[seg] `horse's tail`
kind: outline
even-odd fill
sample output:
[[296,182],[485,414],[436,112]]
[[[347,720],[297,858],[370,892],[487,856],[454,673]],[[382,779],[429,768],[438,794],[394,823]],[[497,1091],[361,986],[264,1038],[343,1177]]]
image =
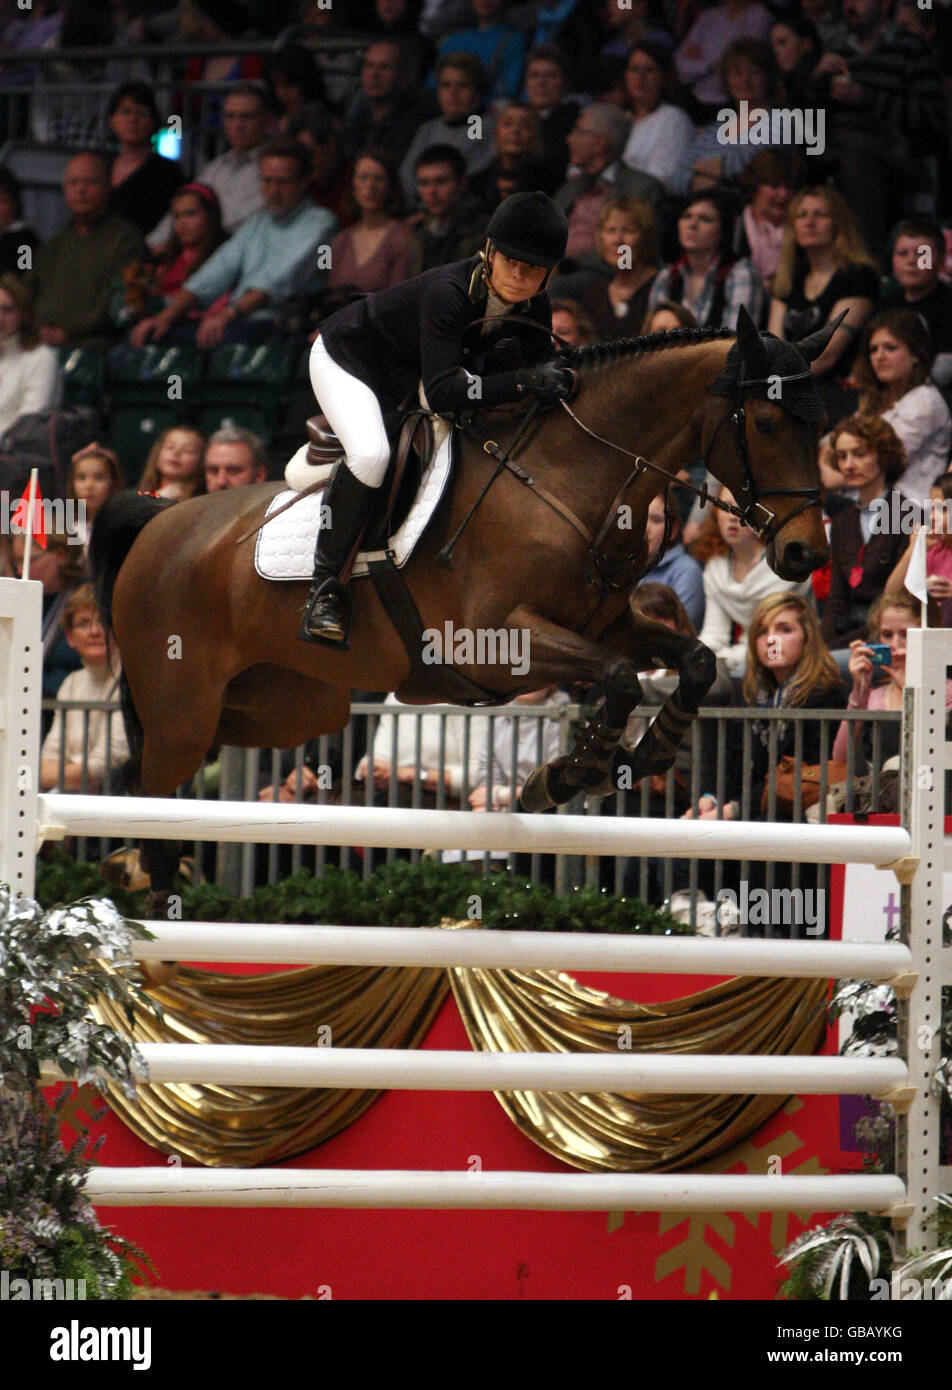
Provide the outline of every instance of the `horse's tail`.
[[114,587],[119,571],[139,533],[153,517],[170,505],[170,501],[129,490],[124,490],[107,498],[95,519],[89,546],[89,562],[99,610],[107,634],[112,633],[112,606]]
[[[146,524],[171,503],[166,500],[128,490],[115,494],[106,500],[95,519],[89,547],[89,561],[100,614],[107,635],[112,634],[112,606],[115,583],[120,570],[135,540]],[[143,728],[123,669],[119,678],[120,704],[131,756],[120,770],[120,781],[127,791],[139,784],[144,740]]]

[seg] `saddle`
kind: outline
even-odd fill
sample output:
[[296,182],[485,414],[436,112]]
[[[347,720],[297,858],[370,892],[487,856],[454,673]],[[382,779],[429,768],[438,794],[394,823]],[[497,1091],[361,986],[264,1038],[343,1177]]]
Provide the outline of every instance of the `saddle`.
[[[390,461],[384,482],[379,489],[361,544],[364,549],[385,548],[388,538],[404,521],[418,491],[422,474],[434,456],[435,436],[430,415],[418,405],[407,410],[383,417],[390,446]],[[317,469],[332,466],[345,455],[339,438],[327,426],[323,416],[315,416],[307,421],[307,463]]]

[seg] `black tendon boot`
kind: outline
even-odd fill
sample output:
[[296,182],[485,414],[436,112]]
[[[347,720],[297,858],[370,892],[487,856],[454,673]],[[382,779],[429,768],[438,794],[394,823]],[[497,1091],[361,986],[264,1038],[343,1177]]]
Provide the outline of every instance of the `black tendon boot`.
[[322,498],[322,508],[327,507],[327,523],[322,522],[315,551],[314,576],[299,635],[302,640],[329,643],[341,649],[349,648],[351,607],[346,583],[340,579],[368,518],[376,490],[359,481],[342,460],[337,467]]

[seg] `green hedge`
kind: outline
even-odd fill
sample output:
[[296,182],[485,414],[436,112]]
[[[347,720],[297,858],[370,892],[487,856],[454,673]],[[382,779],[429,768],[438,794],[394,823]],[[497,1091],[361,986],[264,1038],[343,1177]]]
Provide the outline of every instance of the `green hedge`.
[[[576,889],[561,899],[548,887],[532,886],[527,879],[500,873],[482,877],[463,866],[426,859],[414,866],[404,860],[378,867],[365,881],[356,872],[327,866],[319,879],[302,870],[277,884],[261,886],[248,898],[237,898],[212,885],[180,885],[183,919],[310,924],[434,926],[446,917],[457,921],[476,915],[486,927],[549,931],[667,934],[689,934],[689,929],[676,922],[666,911],[651,907],[638,900],[614,896],[595,888]],[[88,896],[109,897],[126,917],[135,918],[148,914],[145,895],[107,887],[94,864],[77,864],[59,850],[50,859],[37,861],[36,897],[43,907],[59,906]]]

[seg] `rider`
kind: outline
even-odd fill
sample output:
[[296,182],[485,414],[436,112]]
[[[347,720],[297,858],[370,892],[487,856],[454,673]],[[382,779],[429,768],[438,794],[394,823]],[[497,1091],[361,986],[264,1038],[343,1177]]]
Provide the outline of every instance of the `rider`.
[[[551,305],[544,286],[566,250],[566,215],[542,192],[521,192],[504,200],[488,222],[486,248],[467,260],[437,267],[401,284],[349,304],[326,320],[310,354],[310,379],[319,405],[345,451],[323,498],[330,524],[320,526],[313,575],[300,637],[347,647],[351,609],[343,573],[389,465],[390,449],[382,416],[417,394],[421,379],[427,408],[440,415],[456,416],[518,400],[528,392],[554,402],[570,394],[572,376],[552,362]],[[516,332],[495,321],[505,316],[533,321]]]

